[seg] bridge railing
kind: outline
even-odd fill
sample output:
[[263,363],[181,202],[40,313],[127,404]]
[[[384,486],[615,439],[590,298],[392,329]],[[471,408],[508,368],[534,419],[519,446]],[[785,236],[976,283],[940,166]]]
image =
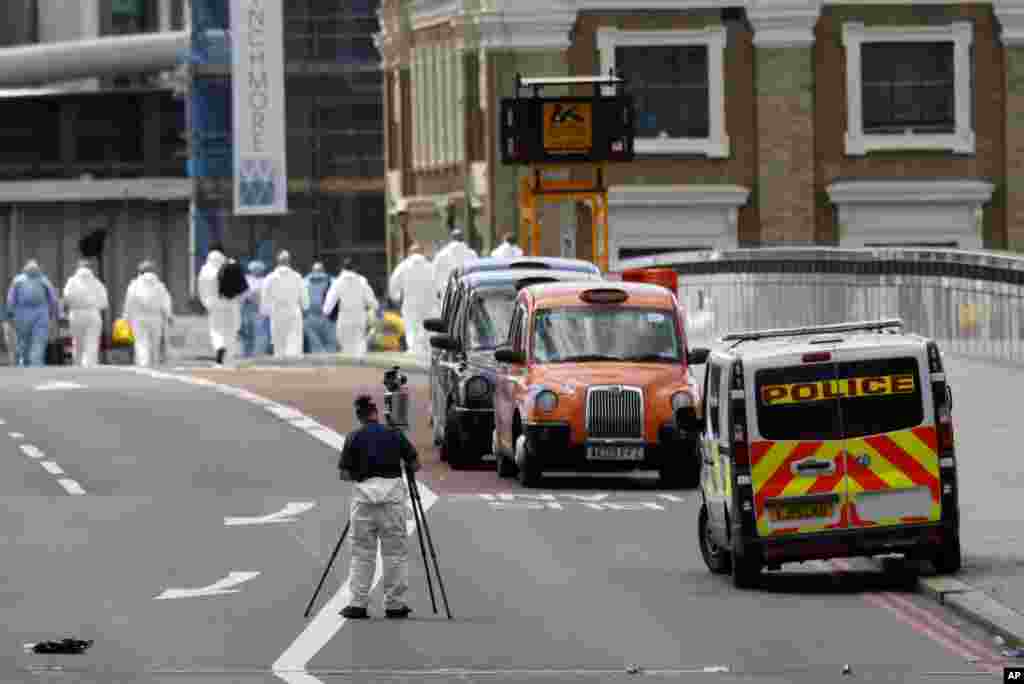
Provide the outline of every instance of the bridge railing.
[[921,248],[846,249],[821,247],[743,249],[717,252],[680,252],[620,261],[621,269],[653,267],[671,268],[679,274],[679,298],[688,310],[690,343],[708,343],[727,332],[893,317],[902,317],[908,330],[937,339],[948,352],[1013,363],[1024,363],[1024,257],[1003,253]]

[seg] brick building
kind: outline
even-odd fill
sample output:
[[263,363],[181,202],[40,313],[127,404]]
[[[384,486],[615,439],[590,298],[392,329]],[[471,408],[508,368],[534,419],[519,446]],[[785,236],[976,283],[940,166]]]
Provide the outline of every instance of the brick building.
[[[385,71],[389,236],[392,259],[401,252],[401,240],[438,241],[450,225],[466,226],[477,246],[489,251],[496,235],[518,228],[517,179],[524,170],[501,165],[495,136],[498,102],[512,93],[515,72],[530,76],[596,75],[614,68],[628,79],[637,104],[637,159],[610,170],[611,260],[669,250],[803,244],[852,246],[925,245],[1024,250],[1024,129],[1015,125],[1024,115],[1024,2],[1007,0],[976,3],[868,3],[779,0],[708,2],[684,0],[383,0],[378,44]],[[590,220],[585,207],[553,205],[542,216],[544,252],[590,255]]]

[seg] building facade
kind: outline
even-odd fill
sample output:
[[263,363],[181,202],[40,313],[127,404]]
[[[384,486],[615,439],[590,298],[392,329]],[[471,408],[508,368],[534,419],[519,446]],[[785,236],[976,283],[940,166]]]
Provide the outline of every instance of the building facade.
[[[684,0],[384,0],[378,39],[385,70],[389,224],[397,256],[404,240],[436,241],[452,223],[464,224],[485,251],[502,232],[518,230],[518,180],[527,170],[501,165],[496,132],[499,101],[513,94],[514,76],[599,75],[613,69],[626,78],[637,107],[636,161],[610,167],[610,261],[664,251],[803,244],[851,246],[925,245],[1024,251],[1024,136],[1015,125],[1024,115],[1024,5],[1016,0],[962,3],[867,3],[790,0],[703,2]],[[586,206],[551,206],[543,216],[543,252],[591,255],[590,215]],[[587,168],[565,169],[570,178],[588,178]]]

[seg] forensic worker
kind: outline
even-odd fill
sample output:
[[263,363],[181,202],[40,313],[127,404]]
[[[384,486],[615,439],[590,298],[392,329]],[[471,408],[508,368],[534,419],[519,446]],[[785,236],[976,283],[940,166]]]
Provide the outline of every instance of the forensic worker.
[[341,353],[361,357],[367,352],[366,332],[370,313],[376,311],[378,304],[376,297],[366,278],[354,271],[351,258],[345,258],[342,269],[328,291],[323,306],[324,315],[330,315],[336,304],[338,308],[337,321],[337,341]]
[[254,260],[248,263],[246,278],[249,288],[242,297],[240,337],[242,348],[241,354],[245,358],[249,358],[255,355],[269,355],[271,346],[270,337],[270,318],[260,313],[261,292],[266,276],[266,266],[262,261]]
[[160,357],[160,345],[172,321],[172,303],[169,291],[157,275],[155,265],[152,261],[144,261],[139,267],[139,274],[129,285],[126,292],[123,314],[131,326],[134,337],[134,364],[139,367],[153,367]]
[[17,366],[41,367],[45,365],[46,348],[49,340],[49,321],[58,317],[60,308],[56,292],[53,286],[41,270],[37,261],[33,259],[27,262],[22,273],[14,278],[8,292],[6,304],[8,315],[14,322],[16,341],[15,361]]
[[436,301],[434,290],[434,269],[432,264],[422,253],[419,243],[414,243],[410,248],[410,255],[397,266],[390,280],[389,287],[390,298],[401,301],[401,314],[405,327],[406,341],[409,353],[420,355],[429,355],[429,343],[422,326],[424,319],[430,315]]
[[334,279],[325,270],[322,262],[314,262],[311,271],[305,278],[305,286],[308,290],[309,304],[304,311],[303,325],[305,338],[308,342],[309,352],[314,353],[337,352],[335,325],[323,312],[323,303]]
[[350,510],[351,532],[351,562],[349,576],[351,603],[340,612],[346,619],[364,619],[369,617],[367,610],[370,589],[376,569],[376,558],[379,541],[383,567],[381,581],[384,593],[385,616],[389,618],[405,618],[412,612],[403,599],[408,587],[408,557],[406,515],[407,489],[402,470],[403,461],[415,472],[420,466],[416,450],[403,432],[380,424],[378,409],[369,395],[360,395],[355,401],[355,411],[361,427],[347,435],[339,463],[340,479],[354,482]]
[[272,342],[275,358],[301,358],[303,337],[303,311],[309,307],[309,294],[300,274],[291,268],[291,257],[289,251],[280,251],[277,260],[278,266],[265,280],[262,287],[260,308],[262,313],[270,318]]
[[438,300],[443,300],[449,276],[454,269],[461,267],[467,263],[478,258],[478,254],[465,243],[461,229],[456,229],[451,232],[451,241],[437,253],[433,261],[435,284],[435,293]]
[[514,233],[508,232],[503,237],[503,242],[491,252],[491,257],[508,259],[515,258],[523,257],[523,250],[516,244],[517,239]]
[[92,367],[98,365],[99,345],[103,323],[102,314],[109,306],[109,298],[107,288],[94,274],[90,260],[83,259],[79,261],[78,269],[66,283],[63,293],[65,309],[68,313],[68,321],[73,343],[73,365],[84,367]]
[[208,313],[211,343],[216,353],[216,364],[223,365],[225,357],[234,358],[236,354],[238,332],[241,325],[240,298],[231,299],[220,296],[220,272],[228,260],[220,250],[211,250],[197,280],[197,288],[200,301]]

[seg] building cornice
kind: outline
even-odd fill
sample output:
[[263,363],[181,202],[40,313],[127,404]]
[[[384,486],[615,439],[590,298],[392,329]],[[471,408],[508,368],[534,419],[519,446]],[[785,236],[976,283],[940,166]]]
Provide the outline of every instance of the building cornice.
[[832,204],[929,203],[963,204],[968,203],[985,203],[991,200],[994,185],[985,181],[973,179],[958,179],[954,180],[861,180],[839,181],[828,186],[827,191]]
[[807,47],[814,44],[814,28],[819,18],[822,0],[750,0],[747,4],[747,16],[754,30],[754,43],[756,47],[781,48]]
[[713,206],[731,208],[736,208],[746,204],[750,195],[750,190],[746,187],[734,185],[637,185],[610,186],[609,191],[609,205],[614,206],[670,207]]
[[0,182],[0,200],[1,204],[115,200],[164,201],[189,200],[193,193],[193,180],[188,178],[149,177],[132,179],[57,180],[35,181],[18,181]]

